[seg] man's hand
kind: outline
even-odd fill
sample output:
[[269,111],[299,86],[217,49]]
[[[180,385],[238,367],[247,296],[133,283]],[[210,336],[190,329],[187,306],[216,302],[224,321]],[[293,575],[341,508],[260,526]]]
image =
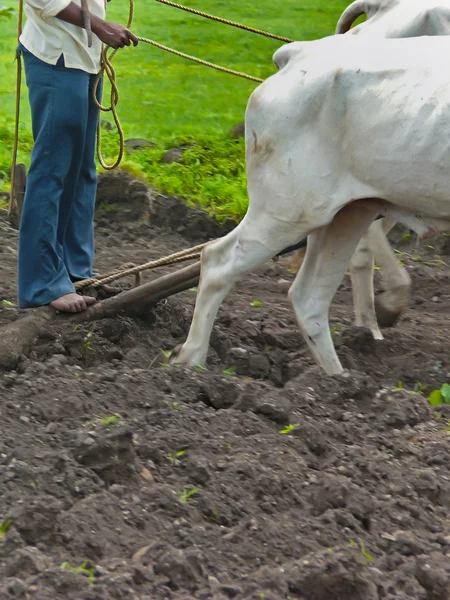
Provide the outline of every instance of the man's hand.
[[[91,27],[92,31],[102,42],[115,49],[130,46],[131,42],[136,46],[139,40],[136,36],[125,27],[119,24],[107,22],[91,14]],[[75,25],[82,28],[84,27],[83,13],[80,7],[72,1],[66,8],[55,16],[64,21]]]
[[115,49],[122,48],[125,46],[130,46],[131,42],[136,46],[139,40],[134,34],[125,27],[117,23],[109,23],[99,19],[97,22],[93,21],[92,24],[92,30],[99,38],[103,43]]

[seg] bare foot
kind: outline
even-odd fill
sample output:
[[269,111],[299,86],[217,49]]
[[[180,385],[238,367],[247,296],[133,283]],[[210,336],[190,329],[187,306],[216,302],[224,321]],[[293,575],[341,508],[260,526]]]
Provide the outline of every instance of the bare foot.
[[61,312],[72,313],[81,312],[87,309],[88,306],[93,304],[97,301],[94,297],[86,296],[82,296],[75,293],[69,293],[51,302],[50,305],[53,308]]

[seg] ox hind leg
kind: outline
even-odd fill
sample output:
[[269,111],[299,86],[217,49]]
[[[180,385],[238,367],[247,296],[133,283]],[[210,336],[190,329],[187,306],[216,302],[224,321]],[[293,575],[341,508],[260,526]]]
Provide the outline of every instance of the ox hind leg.
[[361,237],[377,214],[377,207],[369,201],[359,201],[345,207],[335,217],[332,223],[315,231],[309,236],[305,260],[289,291],[289,297],[294,309],[299,325],[312,352],[318,362],[329,375],[339,374],[343,370],[334,348],[329,326],[328,315],[331,302],[345,274],[350,260]]
[[386,236],[390,229],[395,225],[396,221],[390,218],[386,218],[380,221],[381,226],[377,229],[370,228],[369,232],[370,238],[370,245],[375,255],[375,259],[381,268],[382,280],[384,291],[375,298],[375,309],[378,322],[381,327],[392,327],[397,321],[400,316],[407,308],[411,284],[411,278],[406,268],[401,265]]
[[[350,266],[355,314],[355,325],[369,328],[375,339],[384,339],[378,326],[385,327],[393,326],[407,306],[411,283],[411,279],[405,268],[400,266],[396,256],[391,247],[386,235],[395,224],[395,220],[388,218],[374,222],[370,227],[367,233],[363,235],[351,260]],[[383,293],[374,298],[373,279],[374,255],[381,269],[382,279],[384,286]]]
[[249,212],[238,227],[226,236],[210,243],[202,252],[201,263],[201,274],[198,293],[193,318],[187,340],[180,349],[172,352],[171,363],[191,365],[205,365],[211,332],[220,305],[235,283],[247,273],[263,264],[287,246],[298,242],[304,235],[296,233],[295,227],[290,223],[282,223],[266,214],[262,217],[254,213],[251,218]]
[[[374,228],[381,229],[380,221],[375,221],[370,227],[369,232],[365,232],[361,238],[356,250],[352,257],[350,264],[350,269],[355,317],[355,325],[368,328],[375,339],[382,340],[383,337],[378,324],[375,310],[374,287],[374,256],[370,242],[370,231]],[[384,235],[382,229],[380,235]]]

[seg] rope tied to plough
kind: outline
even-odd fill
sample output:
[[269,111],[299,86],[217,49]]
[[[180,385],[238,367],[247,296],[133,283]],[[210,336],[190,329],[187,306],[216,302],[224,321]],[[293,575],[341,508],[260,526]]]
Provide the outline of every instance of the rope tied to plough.
[[157,268],[199,258],[202,250],[209,242],[193,247],[147,263],[138,266],[127,264],[109,273],[80,281],[75,284],[75,289],[80,290],[86,288],[97,288],[127,276],[138,275],[143,271]]

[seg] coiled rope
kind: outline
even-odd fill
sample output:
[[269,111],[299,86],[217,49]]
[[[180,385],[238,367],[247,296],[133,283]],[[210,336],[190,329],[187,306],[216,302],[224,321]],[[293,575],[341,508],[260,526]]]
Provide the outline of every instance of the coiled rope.
[[[100,111],[105,112],[111,112],[119,136],[119,150],[118,155],[112,164],[108,164],[103,157],[101,147],[101,133],[100,120],[97,131],[97,154],[99,162],[105,170],[114,170],[120,163],[124,154],[124,134],[117,111],[117,107],[119,100],[119,92],[116,79],[116,73],[111,61],[118,51],[113,49],[109,55],[109,48],[105,47],[102,52],[101,69],[95,83],[93,93],[94,101]],[[140,42],[148,44],[177,56],[218,71],[259,83],[263,83],[263,79],[238,71],[221,66],[174,49],[148,38],[137,36]],[[157,2],[212,20],[247,31],[260,35],[285,42],[291,42],[291,39],[247,26],[178,4],[169,0],[156,0]],[[103,106],[97,99],[97,90],[103,76],[107,77],[111,87],[110,106]],[[134,0],[130,0],[128,20],[126,27],[130,30],[134,19]]]

